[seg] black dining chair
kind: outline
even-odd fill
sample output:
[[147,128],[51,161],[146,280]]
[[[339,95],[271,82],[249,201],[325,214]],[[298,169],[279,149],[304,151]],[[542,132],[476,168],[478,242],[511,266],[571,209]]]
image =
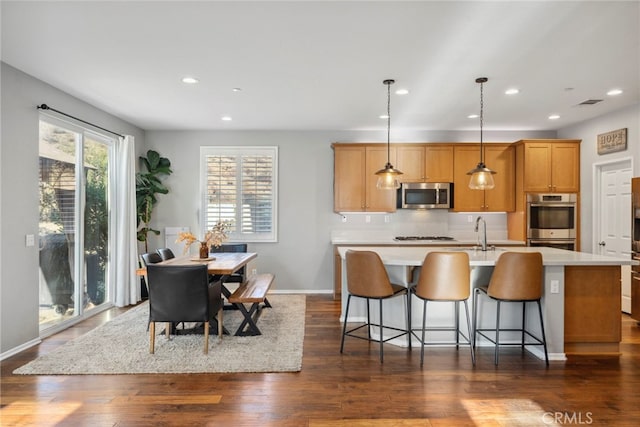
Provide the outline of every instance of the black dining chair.
[[157,252],[160,256],[163,262],[164,261],[170,259],[175,258],[175,256],[173,252],[170,248],[159,248],[161,249],[157,249]]
[[[152,253],[145,253],[140,255],[140,261],[141,267],[145,267],[151,264],[160,263],[162,259],[159,254],[151,252]],[[141,290],[141,295],[142,299],[148,299],[148,278],[146,272],[141,279],[142,283]]]
[[141,255],[142,258],[145,265],[146,266],[157,263],[163,261],[162,257],[157,253],[151,252],[149,253],[145,253]]
[[206,265],[159,265],[151,264],[146,267],[149,280],[149,311],[150,333],[150,354],[155,352],[155,322],[168,322],[165,331],[168,340],[175,324],[182,322],[204,322],[204,354],[208,353],[208,346],[210,322],[217,322],[218,335],[222,338],[222,327],[223,313],[220,281],[210,282]]

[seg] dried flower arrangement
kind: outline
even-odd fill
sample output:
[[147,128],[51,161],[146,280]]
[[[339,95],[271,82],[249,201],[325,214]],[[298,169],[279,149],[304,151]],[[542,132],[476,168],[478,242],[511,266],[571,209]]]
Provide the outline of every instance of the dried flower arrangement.
[[219,247],[228,239],[227,232],[231,226],[231,221],[218,221],[204,236],[204,240],[198,240],[194,234],[190,232],[183,232],[179,233],[176,243],[185,242],[184,254],[186,254],[193,243],[198,242],[202,245],[206,245],[207,248],[213,247]]

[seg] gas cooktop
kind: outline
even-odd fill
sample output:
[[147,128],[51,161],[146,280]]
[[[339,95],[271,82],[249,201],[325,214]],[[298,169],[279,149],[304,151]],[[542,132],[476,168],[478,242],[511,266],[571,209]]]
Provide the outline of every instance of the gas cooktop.
[[428,240],[447,241],[451,241],[455,239],[453,237],[445,236],[398,236],[394,238],[394,240],[399,241],[405,241],[424,240]]

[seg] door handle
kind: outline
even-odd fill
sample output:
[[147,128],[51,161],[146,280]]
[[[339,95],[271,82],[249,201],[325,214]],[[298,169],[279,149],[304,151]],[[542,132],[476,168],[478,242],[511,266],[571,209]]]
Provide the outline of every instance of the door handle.
[[599,246],[603,246],[602,247],[606,246],[606,242],[605,241],[601,241],[600,243],[599,241]]

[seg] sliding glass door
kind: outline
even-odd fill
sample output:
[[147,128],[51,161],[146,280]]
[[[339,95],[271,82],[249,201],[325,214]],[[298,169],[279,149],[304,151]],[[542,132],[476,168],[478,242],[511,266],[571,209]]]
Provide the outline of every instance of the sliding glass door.
[[109,258],[113,227],[111,218],[112,164],[114,145],[113,139],[73,124],[42,115],[40,121],[39,135],[40,207],[39,241],[40,289],[40,331],[52,328],[110,301],[111,291]]

